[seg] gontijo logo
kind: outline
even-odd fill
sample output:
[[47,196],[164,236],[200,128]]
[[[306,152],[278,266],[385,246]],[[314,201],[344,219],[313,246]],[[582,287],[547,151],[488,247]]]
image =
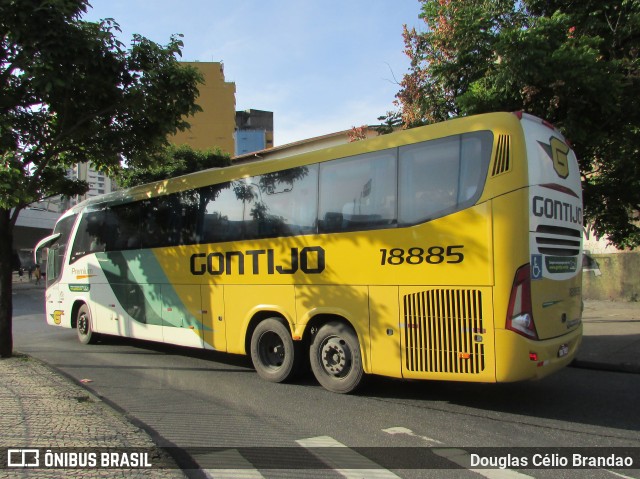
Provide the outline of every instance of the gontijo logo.
[[295,246],[282,254],[277,254],[274,249],[266,249],[238,251],[212,252],[207,253],[203,252],[192,254],[190,258],[190,271],[192,275],[228,275],[235,274],[244,275],[245,271],[249,274],[256,275],[264,273],[271,275],[278,274],[294,274],[299,271],[305,274],[320,274],[326,269],[325,250],[319,246],[308,246],[300,249]]
[[552,160],[554,169],[560,178],[565,179],[569,176],[569,165],[568,154],[570,150],[569,146],[561,140],[555,137],[551,137],[548,144],[540,141],[538,142],[548,156]]
[[56,325],[60,325],[62,318],[63,313],[64,315],[64,311],[60,310],[55,310],[51,315],[51,317],[53,321]]
[[580,205],[562,201],[537,195],[532,198],[532,212],[535,217],[543,217],[547,219],[561,221],[578,225],[582,225],[583,217],[583,211]]
[[550,143],[554,168],[556,172],[561,178],[566,179],[569,174],[569,166],[568,155],[570,148],[563,142],[555,137],[551,137]]

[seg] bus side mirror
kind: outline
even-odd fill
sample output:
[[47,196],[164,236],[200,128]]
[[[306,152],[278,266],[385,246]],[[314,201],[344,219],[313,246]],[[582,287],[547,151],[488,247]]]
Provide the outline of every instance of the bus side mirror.
[[594,273],[595,276],[601,276],[602,274],[597,261],[591,256],[585,252],[583,255],[583,271],[588,272],[590,271]]

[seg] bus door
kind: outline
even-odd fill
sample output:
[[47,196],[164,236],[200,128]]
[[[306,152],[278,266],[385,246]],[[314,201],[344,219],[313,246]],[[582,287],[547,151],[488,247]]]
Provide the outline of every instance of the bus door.
[[401,345],[401,334],[398,328],[400,315],[398,301],[398,294],[399,288],[395,286],[369,286],[369,295],[371,358],[371,373],[395,377],[401,377],[402,368]]
[[34,253],[34,260],[38,263],[40,249],[48,247],[46,266],[41,270],[46,286],[46,320],[48,324],[62,326],[70,327],[71,323],[71,310],[65,311],[64,293],[65,289],[60,287],[66,246],[67,237],[57,232],[43,239],[35,246]]
[[46,305],[47,323],[54,325],[70,325],[71,317],[71,311],[64,311],[64,293],[60,288],[60,279],[64,250],[60,249],[57,243],[51,246],[48,251],[45,274],[46,294]]
[[227,351],[226,338],[226,332],[223,289],[223,286],[217,285],[202,285],[201,288],[202,299],[204,343],[204,348],[220,351]]

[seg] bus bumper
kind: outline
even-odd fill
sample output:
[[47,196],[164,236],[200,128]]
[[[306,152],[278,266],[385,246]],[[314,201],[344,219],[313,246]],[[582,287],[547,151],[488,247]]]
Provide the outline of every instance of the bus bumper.
[[549,375],[570,364],[575,357],[582,341],[582,324],[577,328],[563,336],[541,341],[531,340],[511,331],[503,329],[496,330],[496,344],[501,346],[496,348],[496,382],[511,382],[525,380],[539,379]]

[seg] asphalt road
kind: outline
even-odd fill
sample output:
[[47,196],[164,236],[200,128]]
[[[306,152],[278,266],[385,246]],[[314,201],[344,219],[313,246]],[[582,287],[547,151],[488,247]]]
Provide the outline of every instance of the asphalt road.
[[[430,447],[441,457],[451,450],[468,451],[478,447],[499,447],[504,455],[516,447],[640,447],[640,414],[638,410],[640,375],[568,368],[540,382],[494,385],[435,382],[408,382],[373,377],[357,395],[337,395],[324,390],[309,376],[291,384],[273,384],[259,379],[247,358],[115,338],[90,346],[79,344],[74,331],[50,326],[44,322],[42,291],[25,289],[14,296],[14,348],[43,360],[76,381],[89,380],[82,384],[146,429],[161,446],[177,446],[199,465],[209,467],[212,452],[197,448],[226,447],[231,455],[236,450],[260,452],[297,455],[301,446],[322,456],[329,448],[312,449],[316,446],[347,446],[340,451],[367,453],[379,464],[400,451],[409,454],[416,448]],[[419,469],[409,456],[406,469],[391,460],[392,468],[376,469],[374,477],[530,477],[640,477],[639,470],[512,470]],[[218,471],[210,477],[300,477],[300,470],[286,471],[245,465],[241,475],[228,476]],[[348,477],[337,460],[335,467],[304,469],[304,477]],[[332,458],[319,457],[323,464],[331,464]],[[194,477],[205,473],[191,472]]]

